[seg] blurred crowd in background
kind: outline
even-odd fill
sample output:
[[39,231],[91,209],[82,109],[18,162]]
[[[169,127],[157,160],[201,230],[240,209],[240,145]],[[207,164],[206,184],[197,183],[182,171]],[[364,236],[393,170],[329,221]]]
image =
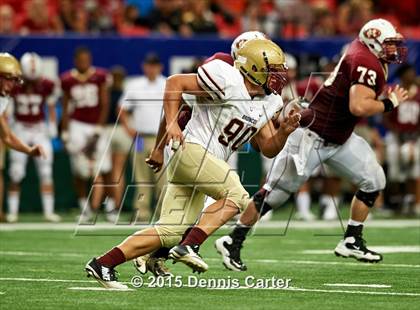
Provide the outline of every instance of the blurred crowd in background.
[[[114,193],[102,202],[103,192],[92,196],[91,208],[97,210],[104,205],[108,220],[114,223],[117,216],[116,210],[127,204],[126,190],[130,184],[137,184],[135,196],[143,199],[134,199],[125,211],[134,210],[136,220],[148,221],[156,208],[157,200],[165,182],[164,173],[157,175],[145,164],[145,160],[153,151],[163,103],[161,100],[149,100],[147,96],[154,92],[156,98],[162,98],[165,85],[164,66],[157,54],[152,53],[139,60],[138,72],[144,74],[135,76],[128,76],[123,66],[114,66],[107,70],[99,69],[109,77],[102,84],[107,89],[106,97],[109,102],[106,125],[105,135],[110,144],[106,152],[111,154],[111,170],[104,174],[104,179],[95,182],[115,185]],[[354,131],[364,138],[373,148],[387,175],[387,187],[375,206],[386,213],[414,216],[420,209],[420,78],[411,64],[405,64],[400,66],[397,72],[397,82],[409,91],[409,98],[391,113],[378,115],[361,121]],[[349,203],[355,188],[347,182],[343,182],[328,166],[322,165],[309,181],[296,193],[297,218],[304,220],[312,220],[318,217],[327,220],[338,219],[338,208]],[[340,55],[331,59],[313,59],[310,64],[314,71],[320,73],[308,76],[303,65],[303,58],[287,54],[286,61],[288,68],[288,85],[283,89],[282,96],[286,104],[297,96],[304,96],[310,101],[337,64]],[[244,147],[253,153],[250,165],[238,163],[238,157],[232,156],[228,163],[242,175],[246,171],[258,174],[256,182],[262,182],[271,168],[272,161],[261,156],[262,167],[258,167],[258,157],[249,146]],[[15,198],[14,216],[8,221],[17,222],[19,193],[9,192],[6,203],[10,215],[11,196]],[[197,68],[204,62],[205,58],[197,58],[191,64],[180,70],[185,73],[197,72]],[[76,161],[73,167],[73,175],[76,176],[75,167],[84,171],[90,171],[82,162]],[[59,116],[63,100],[61,96],[57,96],[55,106]],[[82,209],[86,204],[86,191],[77,202]],[[91,59],[87,58],[85,66],[88,68],[95,63],[95,55]],[[56,87],[64,89],[62,77],[61,86],[59,80],[54,81]],[[14,169],[4,169],[13,178]],[[81,48],[83,54],[90,55],[90,50]],[[75,153],[75,157],[83,155],[84,151]],[[314,210],[309,209],[314,205],[320,207]],[[136,99],[130,98],[130,93],[134,94]],[[97,156],[102,156],[104,151],[100,151]],[[65,148],[72,155],[67,144]],[[12,112],[9,120],[13,121]],[[24,136],[24,131],[17,134]],[[83,136],[83,131],[76,135]],[[66,143],[61,133],[61,140]],[[145,183],[157,186],[142,185]],[[75,57],[76,69],[78,61]],[[56,153],[64,150],[56,149]],[[66,167],[60,166],[59,171]]]
[[[364,23],[373,18],[382,17],[393,23],[406,38],[420,39],[419,0],[407,0],[396,2],[388,0],[0,0],[0,35],[25,36],[47,35],[51,37],[70,34],[97,36],[115,35],[145,37],[161,36],[166,37],[174,36],[187,37],[209,35],[224,38],[232,38],[245,31],[258,30],[272,38],[293,39],[304,39],[310,37],[326,37],[341,36],[354,37]],[[158,185],[155,194],[152,187],[137,187],[135,196],[143,199],[133,199],[133,210],[137,210],[137,217],[143,221],[150,219],[163,179],[158,180],[153,172],[145,165],[144,160],[153,149],[162,103],[152,110],[122,108],[128,93],[132,91],[149,91],[153,89],[162,95],[165,83],[164,64],[157,54],[150,54],[143,59],[139,59],[138,76],[127,76],[128,67],[116,66],[104,70],[109,78],[104,79],[109,106],[106,135],[115,130],[110,147],[112,154],[112,170],[109,176],[117,187],[112,198],[102,203],[103,193],[99,193],[91,209],[99,209],[103,203],[111,222],[115,219],[115,211],[125,203],[125,180],[134,184],[145,182]],[[377,204],[377,208],[411,216],[420,210],[420,80],[413,65],[400,65],[395,75],[398,82],[409,91],[410,99],[403,103],[394,112],[362,120],[356,130],[374,149],[387,174],[387,187]],[[352,184],[344,183],[331,171],[323,167],[300,190],[295,197],[299,217],[304,220],[314,219],[317,212],[322,219],[332,220],[337,218],[337,207],[350,200],[354,191]],[[282,96],[286,103],[297,96],[303,96],[310,100],[316,93],[329,73],[333,71],[341,55],[337,55],[331,59],[322,58],[306,49],[298,55],[287,55],[289,85],[284,90]],[[0,208],[4,194],[9,191],[4,205],[14,210],[15,216],[11,221],[17,221],[19,193],[11,190],[6,183],[5,193],[0,192]],[[256,168],[258,156],[253,153],[251,166],[261,183],[270,168],[270,161],[262,157],[262,167]],[[183,68],[177,67],[176,72],[196,72],[205,58],[196,58]],[[56,108],[59,116],[63,100],[62,84],[56,76],[55,84],[57,89]],[[310,211],[310,198],[319,202],[320,211]],[[63,137],[59,135],[53,139],[55,146],[65,144]],[[236,157],[229,162],[235,168],[242,169]],[[55,153],[62,153],[68,147],[54,147]],[[86,204],[83,198],[75,202],[82,208]],[[87,62],[87,67],[95,64],[96,55],[92,54],[92,63]],[[13,175],[13,170],[5,167],[3,173]],[[60,56],[52,52],[57,57],[58,67],[62,65]],[[306,210],[300,209],[299,205],[307,205]],[[123,62],[117,58],[113,64]],[[120,178],[124,173],[132,176]],[[66,192],[73,191],[66,186]],[[55,163],[59,157],[54,155]],[[84,54],[91,54],[88,49]],[[62,164],[58,170],[63,170]]]
[[46,34],[50,35],[67,33],[84,34],[118,34],[126,36],[148,36],[153,34],[167,36],[177,35],[187,37],[204,34],[225,37],[234,37],[244,31],[259,30],[274,38],[284,38],[327,37],[339,35],[350,36],[356,34],[364,23],[373,18],[381,17],[390,20],[406,38],[420,38],[419,9],[419,0],[406,0],[397,2],[390,0],[0,0],[0,34]]

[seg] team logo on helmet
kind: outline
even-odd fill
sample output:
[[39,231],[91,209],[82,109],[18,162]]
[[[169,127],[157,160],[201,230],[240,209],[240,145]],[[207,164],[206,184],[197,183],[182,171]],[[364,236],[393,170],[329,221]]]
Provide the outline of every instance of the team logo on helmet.
[[245,39],[241,39],[243,40],[238,40],[240,41],[236,42],[235,46],[237,49],[241,48],[243,44],[248,40]]
[[381,31],[379,29],[375,28],[369,28],[364,31],[364,36],[369,39],[374,39],[378,38],[381,34]]

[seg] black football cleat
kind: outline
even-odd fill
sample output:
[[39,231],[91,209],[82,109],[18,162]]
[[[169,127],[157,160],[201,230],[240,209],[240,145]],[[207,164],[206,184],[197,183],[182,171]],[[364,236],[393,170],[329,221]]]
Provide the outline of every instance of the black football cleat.
[[233,239],[229,236],[223,236],[215,241],[215,247],[218,253],[222,256],[223,260],[223,265],[228,269],[234,271],[238,271],[238,272],[247,270],[247,266],[243,263],[240,257],[240,251],[242,247],[242,242],[238,242]]
[[99,264],[95,257],[86,264],[85,269],[89,277],[91,276],[97,280],[100,284],[106,288],[111,289],[119,289],[124,290],[128,289],[128,286],[120,282],[118,282],[117,273],[114,268],[110,268]]
[[173,259],[174,263],[181,262],[185,264],[191,268],[195,272],[201,273],[208,270],[208,266],[198,253],[199,247],[198,245],[178,245],[174,247],[169,251],[169,258]]
[[368,249],[365,244],[365,240],[361,237],[348,237],[339,242],[334,252],[336,256],[345,257],[352,257],[362,262],[376,263],[382,261],[383,257],[382,255],[373,251]]

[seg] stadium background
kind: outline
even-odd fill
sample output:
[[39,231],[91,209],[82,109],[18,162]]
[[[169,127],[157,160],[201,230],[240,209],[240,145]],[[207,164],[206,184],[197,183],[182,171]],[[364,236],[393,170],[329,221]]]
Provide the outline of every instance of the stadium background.
[[[298,58],[298,73],[300,78],[308,77],[311,71],[317,71],[320,59],[335,59],[345,44],[351,41],[357,27],[355,23],[362,25],[365,19],[372,17],[383,16],[398,24],[403,34],[406,34],[409,51],[408,62],[414,64],[420,73],[420,63],[418,59],[420,51],[420,27],[411,21],[407,12],[415,11],[418,1],[405,1],[397,6],[393,3],[390,11],[389,1],[241,1],[164,1],[160,0],[116,1],[107,0],[95,1],[71,1],[75,19],[85,16],[89,20],[83,28],[65,29],[54,26],[55,19],[64,16],[62,11],[68,1],[24,1],[2,0],[0,4],[0,12],[4,12],[4,7],[10,5],[14,11],[13,28],[5,30],[0,21],[0,46],[2,51],[12,52],[17,58],[27,51],[33,51],[46,58],[51,66],[48,72],[57,78],[59,74],[73,67],[73,53],[76,46],[83,45],[92,50],[93,65],[106,68],[118,65],[123,66],[129,75],[138,75],[142,73],[140,64],[146,55],[151,52],[158,54],[164,64],[164,74],[168,75],[188,69],[188,64],[199,58],[204,58],[220,51],[229,52],[233,37],[250,26],[257,6],[259,11],[256,25],[263,31],[273,28],[266,25],[273,17],[273,11],[276,15],[273,24],[278,26],[267,33],[286,51]],[[55,154],[54,175],[56,207],[59,212],[78,206],[69,176],[70,170],[68,158],[57,138],[54,142]],[[157,27],[147,19],[160,10],[164,10],[169,2],[174,13],[178,10],[181,17],[202,9],[206,26],[201,28],[187,22],[175,26],[169,23],[172,29],[169,33]],[[261,180],[261,164],[259,155],[251,150],[242,152],[239,157],[239,170],[245,184],[256,184],[247,188],[253,194]],[[31,161],[29,168],[29,172],[22,189],[21,209],[23,211],[41,211],[41,201],[38,191],[38,181]],[[38,7],[44,5],[49,22],[42,28],[31,29],[25,26],[32,17],[29,10],[35,2]],[[348,28],[343,27],[340,21],[342,12],[347,5],[355,14],[360,10],[369,12],[358,18],[348,19]],[[109,17],[111,24],[103,29],[92,21],[95,14],[102,14]],[[299,6],[301,11],[311,11],[310,22],[304,22],[308,15],[295,13]],[[394,82],[397,66],[390,66],[390,82]],[[125,211],[131,207],[132,193],[129,194],[124,204]],[[138,16],[131,18],[129,12],[134,8],[138,8]],[[324,23],[323,16],[334,19],[333,24]],[[190,26],[190,31],[184,31],[181,27],[186,24]],[[197,8],[195,2],[202,2],[203,8]],[[7,167],[5,173],[7,189]],[[288,19],[287,13],[294,15]],[[60,111],[60,101],[56,107]]]

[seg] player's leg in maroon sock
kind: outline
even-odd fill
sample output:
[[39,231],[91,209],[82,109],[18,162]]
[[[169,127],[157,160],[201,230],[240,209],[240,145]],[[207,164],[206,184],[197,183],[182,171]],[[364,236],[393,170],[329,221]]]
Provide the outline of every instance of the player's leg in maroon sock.
[[115,247],[97,259],[98,263],[109,268],[113,268],[125,262],[126,260],[124,253],[117,247]]

